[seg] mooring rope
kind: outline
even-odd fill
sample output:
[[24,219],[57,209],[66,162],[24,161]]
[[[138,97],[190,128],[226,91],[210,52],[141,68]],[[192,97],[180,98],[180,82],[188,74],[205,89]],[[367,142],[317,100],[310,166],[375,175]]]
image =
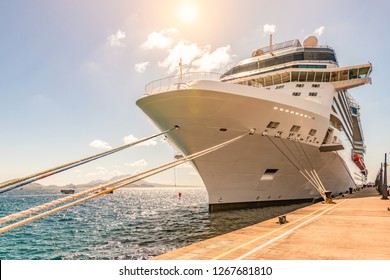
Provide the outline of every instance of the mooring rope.
[[281,148],[277,146],[275,142],[273,141],[272,140],[269,136],[265,134],[265,135],[276,148],[280,151],[293,166],[299,171],[300,171],[300,168],[289,158]]
[[68,163],[46,170],[21,178],[14,179],[0,184],[0,194],[23,186],[39,180],[70,169],[84,164],[98,159],[117,152],[135,145],[149,140],[179,128],[180,127],[176,126],[172,128],[157,134],[152,135],[152,136],[135,141],[107,151],[84,158]]
[[[299,138],[297,136],[296,141],[294,141],[294,143],[299,153],[301,154],[301,150],[300,152],[299,147],[300,146],[302,150],[303,154],[302,158],[308,163],[308,167],[309,171],[305,170],[307,169],[304,170],[309,177],[314,181],[317,187],[318,188],[316,188],[324,199],[325,201],[326,199],[326,190],[322,182],[312,164]],[[298,146],[295,142],[298,142],[299,146]]]
[[[56,200],[42,205],[31,208],[27,210],[4,217],[0,219],[0,224],[17,219],[30,214],[46,209],[73,199],[75,199],[90,193],[93,192],[100,191],[92,195],[58,207],[29,218],[20,221],[1,228],[0,229],[0,233],[4,233],[11,230],[60,211],[108,193],[151,176],[159,173],[189,161],[217,150],[239,140],[249,134],[254,134],[254,129],[249,132],[239,136],[225,142],[181,158],[172,162],[162,165],[138,174],[129,176],[125,178],[106,184],[96,187],[90,189],[80,193],[61,199]],[[120,184],[114,187],[106,188],[116,184]]]
[[[320,194],[323,198],[326,201],[326,197],[325,193],[326,191],[322,184],[315,170],[311,171],[310,172],[305,169],[300,169],[286,154],[266,133],[265,135],[271,142],[287,159],[297,170],[297,171],[301,173],[304,177]],[[298,160],[298,164],[302,166]],[[290,153],[292,153],[289,148]],[[297,160],[294,155],[295,160]],[[283,141],[282,142],[287,146]]]
[[[314,168],[310,160],[310,159],[307,154],[299,138],[297,138],[297,141],[303,152],[305,158],[309,164],[310,167],[313,171],[314,169]],[[298,146],[297,149],[299,150]]]
[[[297,163],[298,163],[300,167],[299,169],[305,169],[303,165],[294,154],[290,148],[288,146],[283,139],[283,138],[280,137],[281,142],[282,142],[287,149],[292,155]],[[300,156],[299,149],[298,151],[298,152]]]

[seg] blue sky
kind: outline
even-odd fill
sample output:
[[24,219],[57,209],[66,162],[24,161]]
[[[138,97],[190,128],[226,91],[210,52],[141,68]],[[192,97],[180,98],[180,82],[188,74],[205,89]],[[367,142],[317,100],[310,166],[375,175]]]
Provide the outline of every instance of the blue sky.
[[[367,148],[366,161],[371,181],[375,176],[385,153],[390,151],[390,104],[387,71],[389,61],[390,37],[388,30],[390,19],[387,13],[389,6],[386,1],[315,1],[206,0],[126,1],[73,0],[41,1],[14,1],[2,0],[0,4],[0,138],[0,182],[29,174],[102,151],[108,146],[115,147],[129,140],[148,136],[158,131],[135,104],[148,82],[177,73],[178,57],[183,56],[188,70],[223,72],[236,62],[249,56],[254,49],[269,44],[263,27],[268,24],[275,28],[273,39],[275,43],[296,38],[302,40],[307,36],[317,33],[320,44],[328,44],[336,50],[340,66],[344,66],[371,62],[374,68],[372,85],[349,90],[361,106],[362,122]],[[173,159],[174,150],[159,138],[147,145],[139,146],[57,176],[43,180],[43,184],[56,184],[81,183],[144,170]],[[200,177],[189,165],[176,169],[176,184],[201,185]],[[173,171],[148,179],[153,182],[174,183]]]

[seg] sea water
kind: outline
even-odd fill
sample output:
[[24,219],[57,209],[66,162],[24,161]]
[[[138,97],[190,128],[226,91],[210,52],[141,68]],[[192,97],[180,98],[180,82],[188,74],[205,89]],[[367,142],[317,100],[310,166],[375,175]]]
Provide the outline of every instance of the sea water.
[[[0,235],[0,259],[5,260],[15,259],[19,260],[38,259],[46,260],[55,259],[96,259],[100,260],[109,259],[116,260],[121,259],[138,260],[147,259],[188,245],[278,216],[303,206],[302,204],[279,207],[270,207],[255,209],[227,211],[208,213],[207,194],[205,188],[177,188],[138,188],[117,190],[112,194],[108,194],[82,204],[75,206]],[[58,190],[36,190],[26,188],[22,190],[16,190],[0,195],[0,217],[8,215],[65,196]]]

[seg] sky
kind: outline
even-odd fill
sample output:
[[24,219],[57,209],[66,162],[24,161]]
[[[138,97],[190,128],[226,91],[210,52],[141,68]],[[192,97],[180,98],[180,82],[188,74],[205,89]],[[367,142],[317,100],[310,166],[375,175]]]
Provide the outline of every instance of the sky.
[[[349,90],[361,107],[361,117],[367,149],[365,161],[369,171],[369,180],[374,180],[385,154],[390,152],[390,106],[388,69],[390,44],[388,1],[374,0],[370,1],[334,0],[323,1],[311,0],[282,1],[242,0],[166,0],[162,1],[46,0],[1,0],[0,8],[0,182],[27,175],[106,150],[159,132],[134,103],[144,94],[145,85],[154,80],[177,74],[179,59],[183,57],[184,71],[209,71],[222,73],[239,61],[249,57],[254,49],[268,45],[268,32],[272,30],[274,43],[295,39],[303,40],[306,36],[317,35],[320,44],[331,46],[335,49],[340,66],[356,65],[369,62],[373,63],[372,84]],[[53,184],[62,185],[83,183],[146,170],[173,160],[175,150],[160,137],[154,140],[55,176],[40,181],[43,185]],[[154,183],[203,186],[201,178],[191,166],[187,164],[147,179]]]

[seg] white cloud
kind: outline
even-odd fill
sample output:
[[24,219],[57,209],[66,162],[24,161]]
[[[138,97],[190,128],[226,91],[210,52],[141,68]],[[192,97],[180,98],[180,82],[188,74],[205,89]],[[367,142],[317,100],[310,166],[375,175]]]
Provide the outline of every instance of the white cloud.
[[134,65],[136,66],[134,66],[136,71],[140,73],[146,72],[145,71],[147,67],[150,63],[149,61],[145,62],[139,63]]
[[116,34],[110,35],[107,39],[109,45],[115,47],[123,47],[126,45],[121,41],[126,38],[126,33],[120,30],[118,30]]
[[195,44],[187,44],[183,41],[179,41],[173,48],[169,50],[168,56],[161,62],[159,62],[159,66],[167,69],[169,74],[179,72],[179,62],[181,57],[184,69],[189,69],[190,72],[203,72],[201,71],[208,72],[218,70],[227,65],[231,60],[231,49],[230,45],[216,49],[215,51],[211,52],[211,46],[207,45],[202,48],[199,47]]
[[[184,72],[199,71],[203,71],[208,72],[213,71],[217,72],[231,62],[231,49],[230,45],[217,48],[213,52],[210,45],[199,46],[195,43],[186,42],[185,40],[178,40],[177,37],[179,31],[174,28],[164,29],[159,32],[153,32],[148,35],[148,40],[140,47],[147,49],[159,48],[165,49],[168,53],[164,60],[158,62],[159,66],[167,69],[168,74],[179,73],[180,69],[179,64],[181,58],[182,60]],[[143,70],[141,63],[139,66],[139,70]]]
[[193,71],[205,72],[208,72],[220,69],[228,64],[231,60],[231,49],[230,45],[226,45],[228,46],[221,47],[215,50],[214,52],[210,53],[211,48],[210,46],[206,46],[201,57],[200,57],[191,64],[197,68]]
[[[130,134],[130,135],[124,137],[123,140],[125,144],[129,144],[136,141],[140,140],[139,138],[135,137],[136,136]],[[153,139],[151,139],[144,142],[138,144],[136,145],[149,146],[153,146],[157,145],[157,141]]]
[[264,34],[265,33],[275,33],[276,29],[276,26],[271,24],[265,24],[263,27]]
[[92,141],[89,145],[91,147],[99,149],[108,150],[113,148],[106,142],[101,140],[96,139]]
[[318,37],[322,35],[324,31],[325,27],[324,26],[320,26],[322,27],[317,28],[314,32]]
[[100,166],[95,168],[96,171],[90,172],[86,174],[86,178],[87,177],[102,176],[107,174],[108,172],[108,170],[104,167],[103,167]]
[[95,168],[95,171],[90,172],[85,175],[87,177],[97,177],[100,179],[107,179],[112,177],[119,176],[124,174],[125,173],[117,169],[111,170],[108,169],[100,166]]
[[110,175],[116,177],[114,176],[119,176],[124,174],[125,173],[119,170],[115,170],[117,169],[113,170],[109,173]]
[[168,29],[164,29],[159,32],[154,31],[148,35],[148,37],[147,41],[142,44],[141,47],[145,49],[152,49],[156,48],[163,49],[169,48],[173,44],[173,40],[172,36],[178,35],[179,31],[175,28],[166,28]]
[[147,166],[147,162],[143,159],[137,161],[136,162],[130,163],[125,163],[126,166],[135,167],[142,167]]
[[167,57],[163,61],[158,63],[161,67],[167,68],[169,73],[179,72],[179,63],[181,57],[184,67],[188,67],[194,59],[198,57],[202,54],[202,50],[195,44],[186,44],[182,41],[176,44],[174,48],[170,49]]

